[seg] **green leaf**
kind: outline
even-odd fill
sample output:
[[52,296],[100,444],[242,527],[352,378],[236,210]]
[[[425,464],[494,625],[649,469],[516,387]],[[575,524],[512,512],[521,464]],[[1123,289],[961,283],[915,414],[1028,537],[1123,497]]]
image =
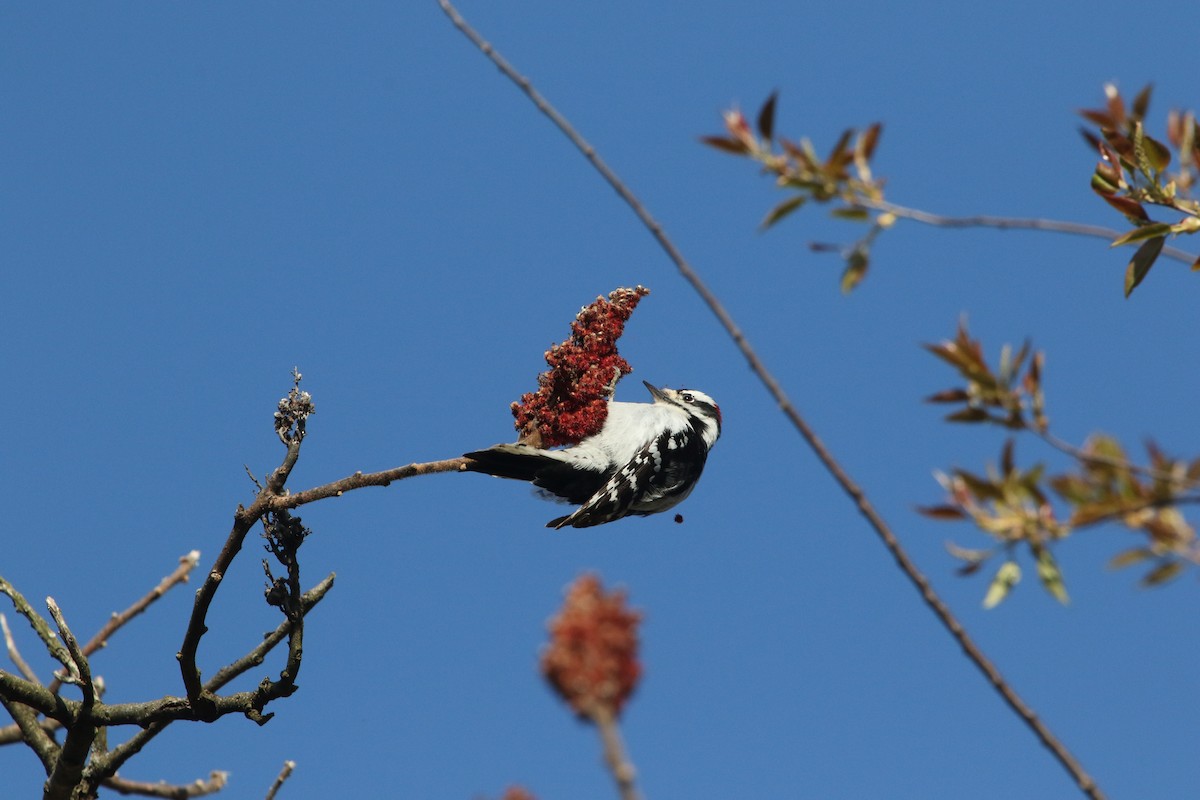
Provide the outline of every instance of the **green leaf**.
[[869,212],[866,208],[850,207],[833,209],[829,214],[835,218],[856,221],[861,221],[869,218]]
[[1126,462],[1127,458],[1124,449],[1116,439],[1106,434],[1093,434],[1085,444],[1085,457],[1091,455],[1103,459],[1120,462]]
[[1146,135],[1143,140],[1143,145],[1146,157],[1149,164],[1155,174],[1161,173],[1169,164],[1171,159],[1171,154],[1169,148],[1160,142]]
[[1121,552],[1117,554],[1111,559],[1107,565],[1109,569],[1119,569],[1133,565],[1149,559],[1155,556],[1154,552],[1148,548],[1133,548]]
[[1003,601],[1015,585],[1020,582],[1021,572],[1019,565],[1012,560],[1006,562],[999,568],[988,589],[983,602],[983,608],[988,609],[993,608]]
[[782,219],[802,206],[809,199],[804,195],[798,194],[784,201],[773,208],[766,216],[758,228],[764,231]]
[[1122,245],[1168,235],[1172,232],[1172,227],[1169,223],[1153,222],[1152,223],[1138,227],[1119,237],[1111,243],[1110,247],[1116,247]]
[[1170,163],[1170,150],[1163,144],[1146,135],[1141,120],[1135,122],[1134,129],[1133,149],[1138,169],[1147,176],[1157,176]]
[[1106,197],[1115,194],[1119,189],[1119,177],[1116,182],[1110,180],[1110,175],[1108,170],[1103,170],[1098,166],[1091,179],[1091,187],[1096,193]]
[[864,278],[869,265],[867,253],[861,248],[855,248],[846,260],[846,267],[841,279],[841,289],[844,294],[849,294]]
[[1003,493],[995,484],[966,470],[957,469],[953,472],[957,478],[961,479],[977,500],[1003,500]]
[[1089,483],[1077,475],[1064,474],[1051,478],[1049,482],[1051,487],[1065,500],[1073,504],[1080,504],[1089,500],[1092,494]]
[[1145,241],[1135,253],[1127,267],[1125,278],[1125,298],[1129,297],[1134,289],[1143,281],[1161,252],[1165,243],[1165,237],[1158,237]]
[[1046,590],[1050,592],[1060,603],[1065,604],[1069,603],[1069,598],[1067,594],[1060,570],[1049,550],[1043,548],[1038,552],[1037,566],[1038,576]]
[[961,560],[973,563],[980,563],[988,559],[993,555],[993,551],[965,548],[959,546],[950,541],[947,541],[943,544],[950,555]]

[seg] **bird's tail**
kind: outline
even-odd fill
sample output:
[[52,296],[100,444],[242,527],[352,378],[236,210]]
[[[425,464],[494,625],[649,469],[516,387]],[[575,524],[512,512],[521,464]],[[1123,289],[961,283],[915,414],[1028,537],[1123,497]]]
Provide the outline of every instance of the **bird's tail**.
[[561,467],[563,463],[561,457],[556,457],[555,451],[540,450],[523,444],[498,444],[489,448],[464,454],[467,459],[466,469],[499,477],[532,482],[548,468]]

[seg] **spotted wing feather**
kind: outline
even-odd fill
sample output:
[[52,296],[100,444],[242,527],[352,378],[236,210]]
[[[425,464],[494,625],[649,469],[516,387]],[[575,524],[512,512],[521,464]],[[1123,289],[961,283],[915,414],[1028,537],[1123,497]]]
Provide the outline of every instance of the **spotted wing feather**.
[[546,526],[558,529],[569,526],[579,528],[603,524],[628,515],[648,515],[671,507],[686,497],[703,466],[706,454],[697,437],[685,430],[660,436],[644,445],[630,461],[612,474],[596,492],[572,514],[551,520]]

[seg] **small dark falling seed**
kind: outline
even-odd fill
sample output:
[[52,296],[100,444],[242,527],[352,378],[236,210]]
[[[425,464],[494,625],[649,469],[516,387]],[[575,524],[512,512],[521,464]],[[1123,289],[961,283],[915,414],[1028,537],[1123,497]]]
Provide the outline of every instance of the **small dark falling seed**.
[[683,516],[680,514],[675,514],[674,519],[675,523],[680,524],[682,524],[684,520]]

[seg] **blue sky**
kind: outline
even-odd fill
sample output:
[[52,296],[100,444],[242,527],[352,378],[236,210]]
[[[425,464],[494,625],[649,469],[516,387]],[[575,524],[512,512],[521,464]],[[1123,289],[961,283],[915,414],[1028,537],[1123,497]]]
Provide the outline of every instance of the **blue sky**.
[[[285,758],[299,765],[283,796],[493,797],[519,782],[544,799],[613,797],[594,732],[576,723],[535,674],[536,657],[564,586],[587,569],[624,588],[644,613],[645,678],[622,726],[648,798],[1072,797],[1073,785],[946,636],[642,227],[556,131],[449,24],[432,0],[408,3],[7,6],[0,14],[0,236],[7,263],[0,300],[1,455],[7,530],[0,572],[33,599],[54,595],[77,632],[89,633],[150,587],[193,547],[210,563],[251,488],[242,464],[263,476],[281,457],[270,416],[297,365],[317,407],[292,488],[474,449],[511,437],[508,403],[527,390],[578,307],[622,284],[651,286],[621,345],[637,372],[618,397],[644,400],[639,380],[704,389],[722,404],[725,432],[678,526],[667,515],[564,534],[541,527],[559,512],[513,482],[446,474],[358,492],[304,509],[306,583],[337,571],[337,586],[309,621],[300,690],[263,730],[242,719],[174,727],[123,772],[129,778],[186,782],[221,768],[233,773],[227,797],[262,797]],[[948,427],[920,398],[954,381],[918,344],[949,336],[963,313],[991,352],[1030,336],[1044,351],[1051,424],[1068,441],[1104,429],[1132,446],[1151,436],[1180,455],[1196,455],[1195,274],[1163,261],[1129,302],[1120,295],[1126,255],[1097,241],[1031,233],[933,230],[903,223],[880,239],[868,281],[849,298],[838,293],[836,259],[807,252],[806,243],[855,235],[810,208],[764,235],[755,226],[780,196],[750,165],[698,145],[730,104],[751,110],[778,88],[780,132],[829,146],[843,127],[885,122],[876,162],[893,201],[939,213],[1033,215],[1112,225],[1121,220],[1087,189],[1093,161],[1076,132],[1075,109],[1098,104],[1109,79],[1131,93],[1153,80],[1152,133],[1169,107],[1200,105],[1174,36],[1200,20],[1189,4],[1041,3],[633,3],[466,3],[459,9],[576,124],[649,207],[722,298],[809,420],[864,488],[979,643],[1112,797],[1171,798],[1195,794],[1196,577],[1150,592],[1103,565],[1133,537],[1115,528],[1072,539],[1056,551],[1074,602],[1064,609],[1028,580],[999,610],[981,610],[985,578],[959,579],[942,543],[984,544],[972,529],[921,519],[912,508],[941,499],[931,471],[996,459],[1003,439],[995,430]],[[92,659],[114,702],[182,692],[175,660],[192,590],[173,593]],[[255,643],[278,620],[261,599],[262,568],[249,548],[218,595],[200,660],[208,674]],[[40,766],[26,749],[0,749],[5,786],[40,786]],[[1055,454],[1021,440],[1017,458],[1065,466]]]

